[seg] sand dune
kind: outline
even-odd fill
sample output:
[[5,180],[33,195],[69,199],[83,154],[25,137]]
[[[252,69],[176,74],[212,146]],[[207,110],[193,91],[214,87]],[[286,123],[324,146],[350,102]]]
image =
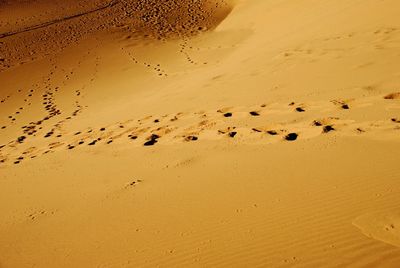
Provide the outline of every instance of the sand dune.
[[351,267],[398,267],[400,263],[399,205],[400,97],[400,4],[393,0],[336,1],[318,0],[157,1],[153,0],[79,1],[0,1],[0,267]]

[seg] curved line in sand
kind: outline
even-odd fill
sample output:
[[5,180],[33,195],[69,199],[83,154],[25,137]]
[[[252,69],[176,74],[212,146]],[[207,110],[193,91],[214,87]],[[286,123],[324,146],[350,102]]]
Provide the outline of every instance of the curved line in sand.
[[377,213],[368,213],[358,217],[353,221],[353,225],[360,229],[361,232],[368,237],[390,244],[397,247],[400,247],[400,215],[398,211],[390,211],[385,213],[381,212]]
[[113,6],[119,3],[120,2],[116,0],[112,0],[107,4],[92,10],[87,11],[64,17],[50,21],[35,25],[24,28],[19,30],[2,33],[0,33],[0,39],[18,34],[35,30],[47,27],[51,25],[55,24],[72,19],[103,10]]

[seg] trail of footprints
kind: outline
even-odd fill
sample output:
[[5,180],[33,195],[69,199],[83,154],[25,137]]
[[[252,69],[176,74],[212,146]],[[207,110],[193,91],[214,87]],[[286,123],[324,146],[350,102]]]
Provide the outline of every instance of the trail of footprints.
[[[56,73],[58,66],[55,61],[51,61],[52,66],[47,75],[43,76],[40,84],[44,85],[44,89],[39,96],[38,83],[31,86],[36,89],[20,90],[17,91],[18,94],[9,94],[0,105],[5,104],[12,97],[22,99],[19,94],[25,94],[24,103],[15,113],[13,117],[9,116],[10,122],[0,127],[0,132],[11,126],[16,127],[21,129],[21,135],[5,144],[0,144],[0,165],[7,162],[18,164],[24,160],[31,159],[44,154],[51,153],[56,148],[60,147],[63,143],[62,141],[52,142],[44,147],[43,144],[48,140],[56,139],[63,140],[65,131],[63,129],[66,122],[75,118],[82,112],[84,108],[80,103],[82,96],[81,90],[85,90],[86,84],[80,89],[73,91],[75,109],[71,112],[66,114],[64,118],[60,118],[62,111],[57,105],[56,100],[56,95],[59,91],[59,86],[52,85],[53,77]],[[40,104],[47,114],[43,117],[35,121],[31,121],[25,125],[23,121],[17,120],[23,111],[28,112],[32,104]],[[73,73],[73,69],[69,71],[62,69],[64,76],[63,87]],[[96,72],[94,72],[89,84],[93,82]],[[94,64],[98,65],[98,59]],[[32,99],[36,93],[37,97]],[[28,147],[25,145],[33,145]]]
[[[32,101],[31,98],[33,97],[34,93],[34,89],[29,89],[28,92],[25,93],[24,101],[25,102],[19,106],[13,113],[8,115],[7,118],[10,124],[14,124],[17,119],[23,112],[27,107],[32,105]],[[7,95],[4,99],[2,99],[1,103],[4,103],[11,98],[11,95]],[[24,92],[20,89],[16,92],[19,94],[24,94]],[[6,125],[2,125],[0,128],[2,129],[6,129],[7,127]]]
[[[200,66],[201,65],[206,65],[210,63],[206,61],[199,61],[195,60],[192,54],[195,54],[192,52],[198,52],[205,49],[207,50],[216,49],[222,49],[222,46],[201,48],[190,44],[189,38],[183,35],[180,40],[181,40],[179,44],[178,51],[189,64],[194,65]],[[121,47],[121,50],[131,59],[133,63],[137,65],[145,68],[149,71],[152,72],[159,77],[168,77],[169,75],[166,69],[159,63],[152,63],[148,60],[143,60],[145,59],[140,60],[138,56],[136,56],[134,51],[130,51],[124,47]],[[124,39],[129,39],[132,37],[129,35]],[[141,53],[136,53],[139,54]]]
[[[217,110],[170,114],[158,116],[152,115],[138,119],[133,119],[107,126],[74,131],[55,135],[56,131],[64,121],[71,119],[81,111],[80,105],[72,115],[54,124],[52,130],[48,132],[42,137],[36,136],[28,141],[27,137],[35,134],[38,127],[45,121],[60,114],[54,101],[52,91],[47,91],[42,95],[44,108],[48,111],[48,116],[38,121],[22,127],[24,135],[20,136],[6,144],[0,144],[0,164],[18,164],[25,160],[30,159],[59,150],[73,150],[84,145],[88,148],[101,145],[106,146],[116,142],[127,143],[137,146],[151,147],[163,144],[168,145],[182,142],[186,143],[226,139],[241,143],[254,143],[293,142],[299,139],[308,139],[320,135],[325,135],[333,132],[350,131],[354,134],[361,134],[374,129],[388,129],[394,131],[400,131],[400,117],[393,116],[387,119],[359,123],[352,120],[331,116],[310,120],[302,117],[312,108],[294,102],[287,104],[263,104],[252,107],[237,108],[233,107],[223,108]],[[324,109],[330,114],[349,111],[353,108],[347,101],[333,100],[328,106],[324,104]],[[398,116],[400,112],[400,92],[387,95],[383,98]],[[286,122],[279,122],[279,118],[284,114],[293,119]],[[75,96],[79,97],[81,93],[78,89]],[[43,139],[47,139],[48,143],[43,143]]]

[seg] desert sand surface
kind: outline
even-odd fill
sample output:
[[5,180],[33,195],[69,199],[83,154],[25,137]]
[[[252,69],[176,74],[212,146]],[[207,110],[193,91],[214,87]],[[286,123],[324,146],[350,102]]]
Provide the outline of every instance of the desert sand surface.
[[400,267],[400,4],[398,0],[135,0],[94,1],[2,0],[0,7],[0,267],[311,267]]

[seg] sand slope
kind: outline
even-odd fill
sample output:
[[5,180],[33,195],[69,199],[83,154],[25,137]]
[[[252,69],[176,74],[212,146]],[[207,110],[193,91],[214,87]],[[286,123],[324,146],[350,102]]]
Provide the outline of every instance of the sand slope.
[[175,0],[152,9],[153,1],[86,2],[76,1],[62,9],[62,1],[37,1],[29,6],[23,1],[1,3],[0,62],[0,267],[378,267],[398,267],[400,263],[398,220],[400,176],[399,157],[400,143],[400,20],[397,15],[400,4],[393,0],[335,1],[307,0],[278,0],[184,2],[180,11]]

